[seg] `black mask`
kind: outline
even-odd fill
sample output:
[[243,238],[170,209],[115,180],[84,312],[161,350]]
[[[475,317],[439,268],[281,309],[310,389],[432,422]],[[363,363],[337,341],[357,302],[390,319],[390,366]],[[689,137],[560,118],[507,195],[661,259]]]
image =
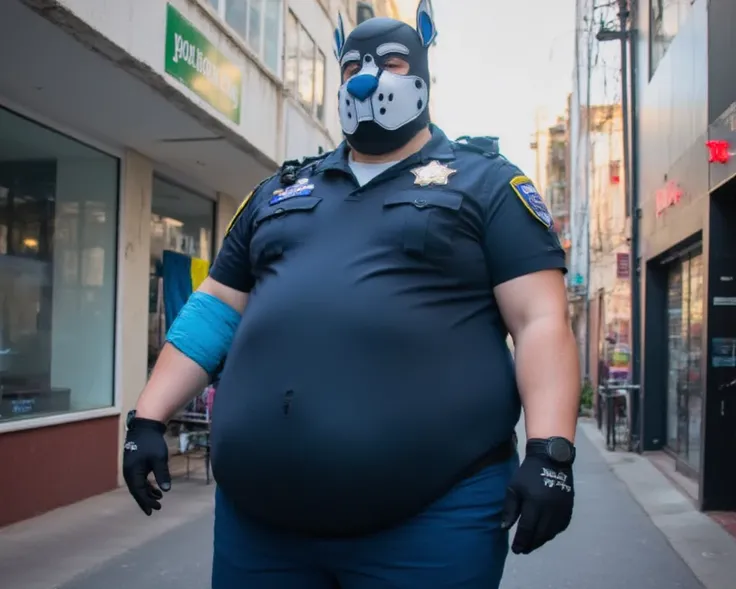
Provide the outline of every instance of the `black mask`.
[[[428,105],[430,85],[428,50],[436,36],[429,0],[421,0],[417,12],[417,29],[400,21],[388,18],[372,18],[358,25],[345,40],[342,18],[335,32],[336,52],[342,71],[351,64],[358,64],[360,68],[341,86],[338,96],[341,127],[348,143],[358,152],[373,155],[385,154],[401,148],[429,123]],[[410,65],[407,75],[399,75],[385,69],[387,59],[398,56]]]

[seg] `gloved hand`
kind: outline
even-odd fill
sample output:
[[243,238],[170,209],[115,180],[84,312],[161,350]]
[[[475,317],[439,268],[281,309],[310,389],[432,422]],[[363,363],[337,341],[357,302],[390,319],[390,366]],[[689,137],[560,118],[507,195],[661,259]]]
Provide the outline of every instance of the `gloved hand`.
[[[167,492],[171,487],[171,479],[168,467],[168,449],[164,436],[166,425],[158,421],[135,417],[128,423],[128,430],[124,446],[123,465],[123,475],[129,491],[145,514],[150,516],[153,510],[161,510],[160,500],[163,496],[162,491]],[[154,475],[158,489],[147,479],[151,471]]]
[[528,554],[537,549],[566,529],[571,521],[574,501],[574,491],[572,465],[562,465],[551,460],[546,453],[535,450],[531,453],[528,446],[526,457],[510,481],[502,514],[502,527],[508,531],[519,518],[519,524],[511,548],[514,554]]

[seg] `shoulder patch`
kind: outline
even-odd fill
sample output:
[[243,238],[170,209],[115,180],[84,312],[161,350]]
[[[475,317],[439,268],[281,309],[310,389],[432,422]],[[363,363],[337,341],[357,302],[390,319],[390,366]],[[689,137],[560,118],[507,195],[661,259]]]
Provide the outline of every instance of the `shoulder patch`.
[[262,181],[249,193],[246,196],[238,207],[230,222],[229,222],[225,231],[225,237],[229,234],[253,197],[267,182],[274,178],[274,176],[270,176]]
[[516,176],[510,180],[510,186],[528,211],[533,217],[547,228],[550,229],[553,223],[553,219],[543,199],[537,190],[530,178],[526,176]]
[[237,221],[242,214],[245,208],[252,198],[255,193],[255,190],[252,190],[243,200],[237,209],[231,220],[229,222],[225,231],[225,237],[229,234]]

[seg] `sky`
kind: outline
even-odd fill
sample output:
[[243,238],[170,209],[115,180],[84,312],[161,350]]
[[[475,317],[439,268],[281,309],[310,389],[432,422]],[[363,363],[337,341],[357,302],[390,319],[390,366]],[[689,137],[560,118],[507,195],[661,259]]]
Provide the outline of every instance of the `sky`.
[[[567,96],[572,87],[575,19],[575,0],[432,0],[437,30],[437,46],[432,50],[430,68],[438,83],[432,88],[434,106],[433,119],[452,139],[462,135],[495,135],[500,137],[500,147],[505,156],[530,175],[534,169],[534,152],[529,148],[530,138],[535,129],[535,110],[545,106],[551,115],[564,114]],[[416,6],[417,0],[400,0],[399,4]]]

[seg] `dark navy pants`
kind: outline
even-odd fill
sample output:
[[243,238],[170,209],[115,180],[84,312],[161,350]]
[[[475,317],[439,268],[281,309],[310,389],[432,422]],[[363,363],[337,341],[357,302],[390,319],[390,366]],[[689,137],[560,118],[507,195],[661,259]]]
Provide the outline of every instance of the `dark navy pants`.
[[216,496],[214,553],[211,589],[372,589],[498,589],[508,550],[508,533],[500,530],[500,517],[508,480],[518,466],[518,457],[510,461],[488,467],[462,482],[424,512],[399,526],[370,536],[346,539],[309,539],[266,528],[236,516],[227,500],[218,489]]

